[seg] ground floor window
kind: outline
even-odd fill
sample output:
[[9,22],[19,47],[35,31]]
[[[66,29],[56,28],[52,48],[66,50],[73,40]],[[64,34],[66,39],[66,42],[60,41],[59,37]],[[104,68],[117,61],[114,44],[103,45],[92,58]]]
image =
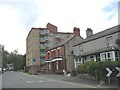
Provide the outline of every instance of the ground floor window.
[[59,67],[58,69],[59,65],[58,67],[58,61],[56,61],[56,68],[58,71]]
[[63,64],[62,66],[62,61],[60,59],[59,64],[59,68],[61,71]]
[[77,58],[79,59],[74,59],[75,68],[77,68],[77,66],[84,63],[83,58]]
[[118,51],[115,51],[115,60],[119,60],[119,56],[120,58],[119,53]]
[[48,66],[48,70],[51,70],[51,63],[49,61]]
[[100,53],[100,57],[101,61],[115,61],[115,52],[113,51],[108,51],[110,52],[106,52]]

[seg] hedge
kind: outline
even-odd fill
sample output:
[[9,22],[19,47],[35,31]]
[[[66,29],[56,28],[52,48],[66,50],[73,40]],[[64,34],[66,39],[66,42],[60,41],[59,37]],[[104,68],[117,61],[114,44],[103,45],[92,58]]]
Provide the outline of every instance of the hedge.
[[82,74],[87,73],[92,76],[97,77],[98,80],[102,80],[106,81],[107,79],[106,74],[108,73],[105,68],[110,68],[113,72],[111,76],[111,79],[114,79],[112,80],[116,79],[116,76],[115,76],[117,72],[115,69],[115,67],[120,67],[120,61],[101,61],[97,62],[93,61],[87,61],[89,62],[85,62],[85,64],[82,64],[78,65],[77,69],[76,67],[76,71],[78,74]]

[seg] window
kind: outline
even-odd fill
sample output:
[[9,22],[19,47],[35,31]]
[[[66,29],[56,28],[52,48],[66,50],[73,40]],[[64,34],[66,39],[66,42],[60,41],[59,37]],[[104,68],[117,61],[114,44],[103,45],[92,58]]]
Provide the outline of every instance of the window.
[[59,38],[60,37],[58,33],[56,36],[56,38]]
[[48,70],[52,69],[51,68],[50,61],[48,64]]
[[62,61],[60,59],[59,64],[59,68],[61,71],[62,67]]
[[54,57],[53,58],[57,57],[56,56],[55,49],[53,52],[54,56],[53,54]]
[[113,61],[114,59],[114,51],[110,51],[112,52],[105,52],[100,54],[100,57],[102,61],[107,61],[105,60],[109,61]]
[[53,33],[51,33],[50,32],[49,37],[52,37],[53,35]]
[[54,58],[53,51],[51,52],[52,54],[52,60]]
[[116,50],[115,53],[115,60],[119,60],[119,54]]
[[56,61],[56,69],[58,70],[59,69],[58,66],[58,61]]
[[60,49],[58,49],[58,58],[60,55]]
[[50,54],[48,52],[48,59],[50,59]]
[[80,50],[80,54],[83,53],[83,48],[82,44],[79,48]]
[[110,37],[106,37],[107,46],[113,46],[112,36],[108,36]]
[[40,56],[45,56],[46,54],[46,50],[42,49],[41,51],[40,49]]
[[40,62],[42,63],[45,63],[45,58],[40,58]]

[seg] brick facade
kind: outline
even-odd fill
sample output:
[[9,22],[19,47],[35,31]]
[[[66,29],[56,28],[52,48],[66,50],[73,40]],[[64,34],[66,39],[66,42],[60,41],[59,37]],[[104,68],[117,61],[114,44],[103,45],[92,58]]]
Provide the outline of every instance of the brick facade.
[[63,73],[63,70],[66,70],[66,66],[65,63],[66,65],[65,60],[65,50],[64,52],[65,49],[63,44],[62,46],[56,47],[51,49],[47,51],[46,58],[46,72],[49,73]]

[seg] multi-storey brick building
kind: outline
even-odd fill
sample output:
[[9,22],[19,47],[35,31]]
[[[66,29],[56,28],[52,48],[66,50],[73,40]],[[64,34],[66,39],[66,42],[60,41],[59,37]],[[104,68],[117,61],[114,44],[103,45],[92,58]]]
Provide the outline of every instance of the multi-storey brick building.
[[39,69],[44,69],[45,62],[46,50],[48,50],[48,49],[60,44],[60,42],[65,40],[67,38],[74,36],[74,34],[76,34],[77,31],[74,31],[74,33],[69,33],[67,32],[68,33],[59,32],[58,33],[57,28],[56,26],[49,23],[46,26],[46,28],[31,28],[31,29],[27,37],[26,42],[26,65],[29,70],[33,72],[31,73],[35,73],[39,71],[41,70]]

